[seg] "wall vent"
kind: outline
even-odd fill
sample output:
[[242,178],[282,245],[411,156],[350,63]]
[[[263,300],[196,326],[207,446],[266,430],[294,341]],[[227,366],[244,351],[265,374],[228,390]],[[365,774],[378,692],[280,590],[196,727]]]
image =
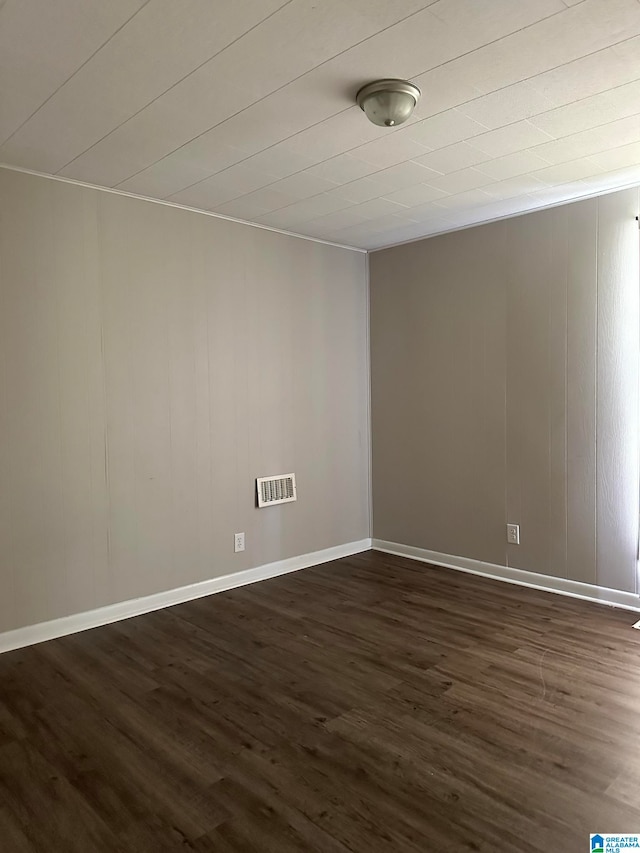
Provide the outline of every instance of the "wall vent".
[[295,473],[258,478],[256,479],[257,490],[258,506],[263,507],[297,500],[296,490]]

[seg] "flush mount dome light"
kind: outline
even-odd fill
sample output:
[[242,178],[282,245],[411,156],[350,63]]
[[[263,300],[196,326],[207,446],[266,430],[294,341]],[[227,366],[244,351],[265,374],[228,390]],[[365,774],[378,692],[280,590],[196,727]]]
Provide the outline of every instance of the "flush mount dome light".
[[379,126],[388,127],[394,127],[406,121],[411,115],[421,95],[420,89],[415,85],[405,80],[393,79],[383,79],[368,84],[359,90],[356,96],[356,101],[372,123]]

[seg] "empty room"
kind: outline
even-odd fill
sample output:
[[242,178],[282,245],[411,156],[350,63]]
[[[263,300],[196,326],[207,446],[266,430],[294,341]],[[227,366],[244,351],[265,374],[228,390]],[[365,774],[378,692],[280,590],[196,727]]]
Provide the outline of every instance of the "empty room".
[[618,853],[640,846],[640,1],[620,0],[0,0],[0,853],[425,853],[431,851]]

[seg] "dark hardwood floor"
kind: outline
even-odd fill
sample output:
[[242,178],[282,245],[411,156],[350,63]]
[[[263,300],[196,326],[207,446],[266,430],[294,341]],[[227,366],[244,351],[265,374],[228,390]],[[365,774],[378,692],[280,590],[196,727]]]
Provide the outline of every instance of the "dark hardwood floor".
[[640,632],[631,629],[637,615],[371,552],[105,627],[0,656],[0,849],[2,853],[124,851],[257,851],[261,853],[372,851],[588,851],[589,832],[640,832]]

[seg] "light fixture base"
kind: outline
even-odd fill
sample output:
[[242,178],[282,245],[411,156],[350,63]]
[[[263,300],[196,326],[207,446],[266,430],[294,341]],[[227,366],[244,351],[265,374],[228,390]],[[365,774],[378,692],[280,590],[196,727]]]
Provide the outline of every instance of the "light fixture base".
[[392,127],[399,125],[408,119],[412,113],[421,95],[420,89],[414,84],[406,80],[389,78],[374,81],[362,87],[356,95],[356,100],[371,122],[379,126]]

